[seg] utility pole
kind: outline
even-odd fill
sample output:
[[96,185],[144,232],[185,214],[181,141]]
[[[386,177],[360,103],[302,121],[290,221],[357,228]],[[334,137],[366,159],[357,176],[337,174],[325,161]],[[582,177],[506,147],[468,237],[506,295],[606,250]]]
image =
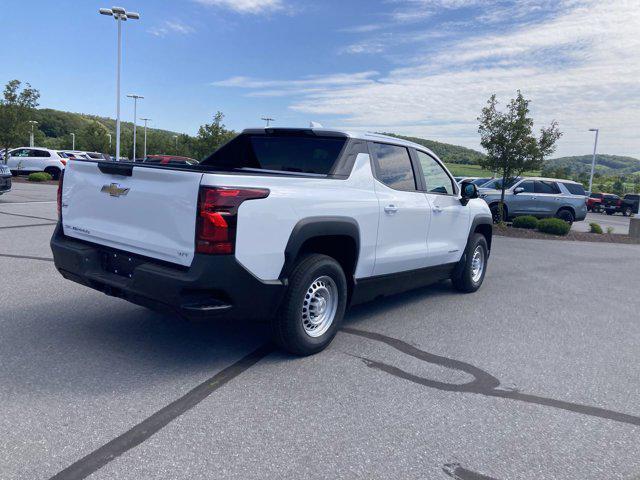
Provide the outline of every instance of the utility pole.
[[263,117],[260,119],[266,122],[266,125],[267,129],[270,125],[270,123],[275,121],[275,119],[273,118],[267,117]]
[[144,121],[144,153],[143,160],[145,160],[147,156],[147,122],[152,120],[149,118],[141,118],[142,121]]
[[112,141],[112,135],[109,133],[107,133],[107,135],[109,139],[109,155],[111,155]]
[[599,133],[599,129],[589,129],[589,131],[594,132],[595,132],[595,138],[593,154],[591,170],[589,184],[589,194],[593,193],[592,192],[592,186],[595,168],[596,156],[597,146]]
[[38,124],[38,122],[36,121],[31,120],[27,122],[31,124],[30,141],[30,147],[34,147],[34,125]]
[[179,136],[175,135],[173,137],[175,141],[175,153],[177,156],[178,152],[178,137]]
[[111,9],[105,8],[101,8],[99,11],[100,14],[114,17],[117,22],[117,58],[116,91],[116,156],[115,160],[119,162],[120,156],[120,85],[122,48],[121,33],[121,24],[128,19],[135,20],[139,19],[140,15],[135,12],[127,12],[123,7],[112,7]]
[[133,126],[134,124],[133,141],[133,154],[132,161],[136,162],[135,161],[136,157],[136,139],[137,117],[137,103],[138,99],[144,99],[144,97],[140,95],[134,94],[128,94],[127,97],[134,99],[134,119]]
[[75,151],[75,133],[73,133],[70,134],[72,138],[72,151]]

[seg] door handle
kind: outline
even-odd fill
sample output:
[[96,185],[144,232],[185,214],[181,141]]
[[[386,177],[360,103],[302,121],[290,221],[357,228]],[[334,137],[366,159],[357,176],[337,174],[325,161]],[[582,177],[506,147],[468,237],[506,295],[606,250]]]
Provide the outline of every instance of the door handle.
[[440,206],[436,205],[433,207],[433,211],[436,213],[441,213],[443,210]]
[[392,214],[396,213],[398,209],[395,205],[391,204],[384,207],[384,211],[388,214]]

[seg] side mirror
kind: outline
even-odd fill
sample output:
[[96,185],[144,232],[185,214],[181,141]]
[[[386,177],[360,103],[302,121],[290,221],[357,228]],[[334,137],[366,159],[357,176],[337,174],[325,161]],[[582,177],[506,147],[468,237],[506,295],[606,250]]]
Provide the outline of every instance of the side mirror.
[[523,192],[526,190],[522,187],[519,187],[515,188],[513,192],[514,194],[518,194]]
[[478,198],[478,190],[476,185],[471,182],[464,181],[461,185],[461,201],[464,206],[472,199]]

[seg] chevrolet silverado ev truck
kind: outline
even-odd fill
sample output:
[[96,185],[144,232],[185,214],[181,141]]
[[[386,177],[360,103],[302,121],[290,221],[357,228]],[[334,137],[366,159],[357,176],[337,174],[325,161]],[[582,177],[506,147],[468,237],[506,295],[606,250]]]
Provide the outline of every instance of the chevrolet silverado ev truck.
[[307,355],[323,350],[336,335],[347,306],[447,279],[461,292],[474,292],[483,284],[492,241],[492,213],[471,182],[458,185],[437,156],[423,146],[386,136],[317,129],[247,129],[197,165],[168,165],[80,160],[68,163],[58,191],[59,221],[51,242],[56,267],[65,278],[137,304],[174,313],[190,319],[226,316],[271,321],[275,343],[294,354]]

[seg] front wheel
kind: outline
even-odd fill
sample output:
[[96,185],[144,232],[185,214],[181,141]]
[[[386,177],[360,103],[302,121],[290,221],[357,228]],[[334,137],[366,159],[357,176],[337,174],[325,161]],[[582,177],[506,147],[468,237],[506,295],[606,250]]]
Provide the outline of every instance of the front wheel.
[[281,307],[272,321],[272,329],[274,340],[284,350],[297,355],[310,355],[321,351],[331,342],[338,330],[346,309],[347,301],[347,283],[345,275],[339,263],[327,255],[311,254],[304,257],[297,262],[289,279],[289,286]]
[[626,207],[623,212],[623,216],[631,216],[632,212],[632,209],[630,207]]
[[468,243],[464,254],[451,279],[454,286],[457,290],[466,293],[471,293],[477,291],[482,284],[486,271],[489,251],[486,239],[483,234],[474,233]]

